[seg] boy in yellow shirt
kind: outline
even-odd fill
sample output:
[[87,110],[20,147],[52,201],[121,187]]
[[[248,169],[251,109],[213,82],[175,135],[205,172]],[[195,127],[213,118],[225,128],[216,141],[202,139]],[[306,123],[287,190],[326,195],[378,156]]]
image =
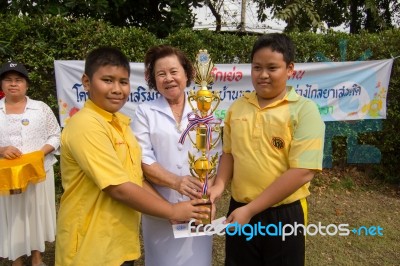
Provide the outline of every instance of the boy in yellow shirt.
[[323,147],[325,126],[321,118],[316,104],[309,99],[299,96],[294,89],[285,84],[294,71],[294,46],[290,38],[283,34],[274,33],[262,36],[255,42],[251,55],[251,74],[254,91],[235,101],[230,107],[225,118],[223,152],[214,186],[209,189],[210,197],[213,202],[220,197],[226,185],[231,181],[231,191],[232,195],[226,223],[232,223],[232,229],[238,230],[239,226],[246,224],[264,226],[264,234],[250,237],[227,232],[226,239],[226,266],[241,265],[304,265],[305,247],[305,235],[301,230],[295,235],[288,236],[283,240],[279,233],[275,237],[272,229],[270,235],[266,234],[265,226],[272,225],[276,228],[286,225],[307,224],[306,198],[309,194],[308,186],[316,171],[322,170]]
[[129,77],[130,73],[129,61],[123,53],[116,48],[102,47],[94,50],[88,54],[85,64],[85,71],[82,77],[82,83],[90,98],[81,110],[72,117],[62,132],[61,143],[61,172],[64,191],[58,215],[56,250],[56,265],[90,266],[107,265],[113,266],[132,265],[140,255],[139,231],[140,219],[140,212],[173,220],[188,220],[192,218],[198,219],[208,215],[200,214],[206,208],[193,206],[203,201],[198,199],[173,205],[164,200],[142,181],[143,177],[141,166],[141,150],[129,126],[130,118],[118,112],[126,102],[130,91]]

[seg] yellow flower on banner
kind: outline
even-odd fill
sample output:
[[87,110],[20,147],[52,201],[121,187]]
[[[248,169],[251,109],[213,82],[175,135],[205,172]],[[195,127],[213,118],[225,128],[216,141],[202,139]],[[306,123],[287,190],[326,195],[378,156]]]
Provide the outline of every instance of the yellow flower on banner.
[[383,104],[381,99],[374,99],[370,102],[369,107],[370,105],[369,112],[368,112],[371,117],[379,117],[379,112],[382,108],[382,104]]

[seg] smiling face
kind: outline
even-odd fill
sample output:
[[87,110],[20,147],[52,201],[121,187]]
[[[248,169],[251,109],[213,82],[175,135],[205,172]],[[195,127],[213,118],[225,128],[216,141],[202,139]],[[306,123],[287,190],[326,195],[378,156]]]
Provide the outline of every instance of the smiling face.
[[294,66],[293,62],[287,64],[284,59],[283,54],[266,47],[258,50],[254,54],[251,66],[251,72],[252,82],[257,94],[258,100],[261,108],[283,98],[286,93],[286,82],[288,78],[293,72]]
[[155,62],[154,69],[155,79],[156,83],[156,87],[160,94],[161,94],[171,103],[176,102],[184,96],[184,92],[188,79],[185,71],[176,55],[171,55],[159,59]]
[[4,74],[2,79],[1,82],[1,87],[4,93],[6,98],[10,99],[19,100],[24,98],[26,94],[28,87],[28,83],[25,77],[17,72],[11,71]]
[[120,110],[126,102],[130,92],[129,73],[127,69],[121,66],[106,65],[104,66],[100,66],[93,74],[91,80],[85,73],[82,78],[82,82],[85,88],[89,93],[89,98],[99,107],[111,113],[114,113]]

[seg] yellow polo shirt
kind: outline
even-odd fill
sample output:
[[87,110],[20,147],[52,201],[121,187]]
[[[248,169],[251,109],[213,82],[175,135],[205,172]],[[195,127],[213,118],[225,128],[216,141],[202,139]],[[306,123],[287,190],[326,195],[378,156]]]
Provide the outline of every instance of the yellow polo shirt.
[[121,265],[124,261],[135,260],[140,257],[139,229],[140,221],[140,213],[113,199],[101,190],[109,186],[130,182],[142,185],[143,176],[141,168],[141,150],[129,127],[130,119],[126,116],[119,113],[109,113],[97,106],[90,100],[85,103],[84,108],[74,115],[63,130],[61,138],[61,167],[62,183],[64,190],[61,201],[58,217],[56,247],[56,265],[63,266],[71,265],[75,266],[104,265]]
[[[231,188],[232,196],[237,202],[247,203],[253,200],[258,196],[283,173],[291,168],[301,168],[322,170],[323,149],[325,126],[316,105],[312,100],[299,96],[293,88],[288,87],[288,92],[284,98],[265,107],[260,109],[255,91],[246,94],[231,105],[227,113],[224,124],[223,151],[227,153],[231,153],[234,159],[234,167]],[[308,188],[309,184],[306,184],[291,195],[276,205],[287,204],[303,198],[310,194]]]

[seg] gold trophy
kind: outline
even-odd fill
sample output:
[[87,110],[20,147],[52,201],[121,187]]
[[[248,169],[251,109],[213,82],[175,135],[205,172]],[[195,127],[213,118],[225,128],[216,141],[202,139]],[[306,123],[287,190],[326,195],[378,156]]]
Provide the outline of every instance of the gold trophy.
[[[210,155],[212,148],[213,150],[221,139],[221,130],[220,125],[221,121],[212,115],[220,103],[220,97],[218,92],[212,92],[207,88],[212,85],[214,79],[211,74],[214,65],[211,60],[207,50],[199,50],[194,67],[196,72],[194,80],[196,85],[200,87],[196,94],[192,89],[189,93],[188,100],[193,112],[188,117],[189,123],[178,142],[183,143],[186,136],[188,135],[190,140],[195,148],[202,154],[196,159],[195,155],[188,153],[190,171],[191,175],[198,178],[203,184],[202,196],[205,201],[202,205],[207,206],[211,209],[212,205],[207,194],[207,184],[209,179],[215,177],[216,173],[216,168],[218,160],[218,152],[212,156]],[[202,224],[211,224],[211,212],[209,218],[202,220]],[[197,134],[195,140],[190,136],[190,131],[193,131]],[[212,133],[215,132],[216,137],[213,141]],[[191,103],[196,102],[196,107]]]

